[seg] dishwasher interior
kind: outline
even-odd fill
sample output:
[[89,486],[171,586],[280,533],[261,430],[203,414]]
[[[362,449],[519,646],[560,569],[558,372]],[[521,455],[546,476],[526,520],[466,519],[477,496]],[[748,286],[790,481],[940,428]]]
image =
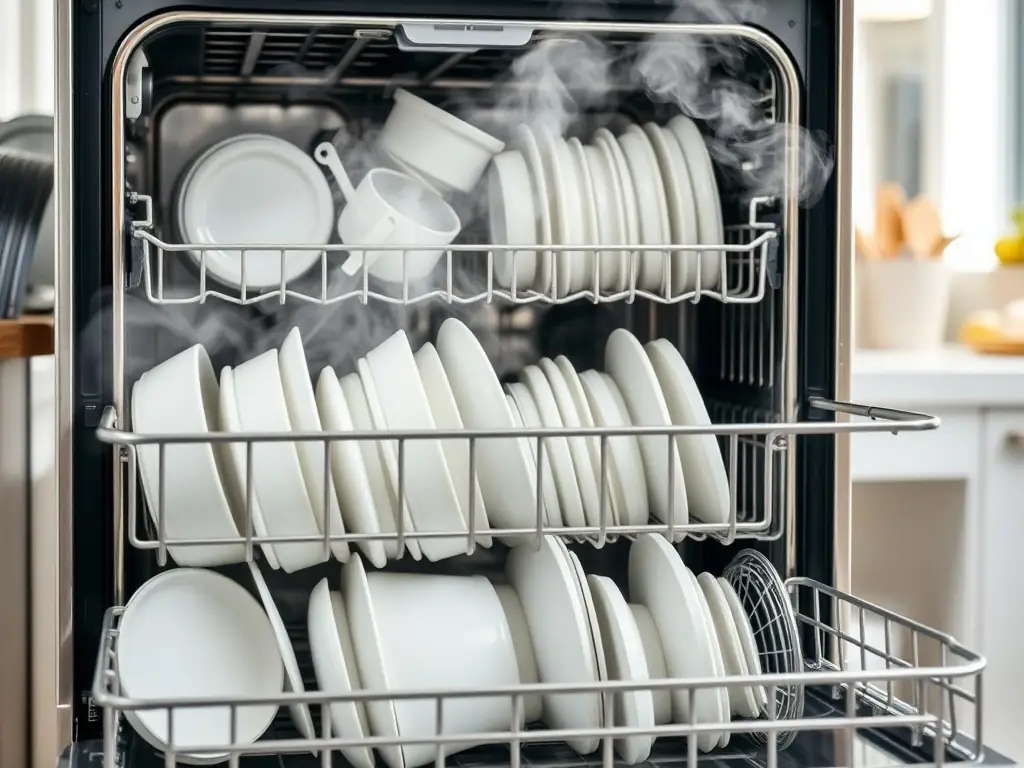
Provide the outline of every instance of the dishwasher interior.
[[[194,343],[204,344],[216,370],[280,345],[293,326],[301,330],[311,373],[329,364],[340,376],[353,372],[358,359],[401,327],[415,344],[433,340],[445,318],[458,317],[474,331],[503,383],[515,381],[525,365],[564,354],[578,370],[603,368],[606,340],[616,328],[629,328],[641,342],[666,338],[686,357],[715,426],[733,496],[732,518],[723,526],[693,526],[680,550],[691,568],[754,581],[767,597],[747,603],[766,677],[774,675],[762,719],[745,722],[729,746],[698,757],[691,724],[664,732],[649,763],[719,760],[809,766],[863,763],[875,745],[906,763],[973,760],[978,754],[966,735],[980,723],[978,659],[954,640],[831,587],[831,469],[811,478],[800,454],[830,453],[835,433],[929,428],[927,417],[833,402],[826,387],[808,384],[811,368],[830,371],[834,344],[808,314],[835,289],[810,260],[827,260],[831,253],[809,253],[801,228],[814,216],[830,217],[829,151],[800,128],[804,84],[792,63],[767,35],[729,26],[538,23],[526,28],[528,44],[417,44],[401,20],[330,18],[316,24],[283,16],[237,17],[185,12],[118,56],[126,78],[114,86],[112,288],[94,300],[95,315],[81,332],[82,376],[108,381],[113,398],[99,428],[101,442],[114,444],[113,594],[119,606],[146,580],[168,565],[165,541],[144,510],[136,475],[129,392],[143,372]],[[337,239],[319,248],[320,264],[294,282],[261,290],[225,287],[209,274],[177,227],[175,203],[191,165],[210,146],[238,134],[265,133],[285,139],[309,154],[323,140],[333,143],[353,177],[389,161],[376,153],[375,140],[400,87],[506,140],[517,123],[538,125],[585,140],[601,127],[618,134],[628,123],[663,122],[683,110],[699,120],[712,147],[726,228],[723,282],[683,296],[630,289],[615,298],[587,288],[569,299],[502,287],[494,280],[494,243],[488,243],[486,196],[478,192],[454,198],[463,233],[426,281],[382,286],[339,269],[344,248]],[[165,764],[118,716],[133,707],[118,688],[113,662],[118,614],[108,611],[100,635],[93,700],[103,711],[104,759],[135,766]],[[611,749],[581,757],[564,743],[503,735],[491,744],[447,757],[452,765],[611,765]],[[320,578],[336,579],[337,565],[326,564],[291,574],[265,570],[297,654],[307,692],[316,691],[305,626],[307,596]],[[627,548],[639,532],[602,524],[568,542],[586,570],[625,584]],[[283,707],[258,749],[240,749],[242,765],[327,766],[330,758],[313,756]],[[437,563],[398,560],[390,570],[487,575],[500,582],[507,548],[499,545]],[[250,589],[244,564],[222,569]],[[312,705],[318,735],[324,723],[320,706]],[[750,548],[768,556],[751,566]]]

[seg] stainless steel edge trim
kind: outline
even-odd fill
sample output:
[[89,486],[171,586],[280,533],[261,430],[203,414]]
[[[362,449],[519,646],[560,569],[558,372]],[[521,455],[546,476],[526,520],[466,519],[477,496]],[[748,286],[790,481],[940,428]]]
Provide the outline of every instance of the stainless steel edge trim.
[[[852,107],[854,40],[855,29],[854,0],[843,0],[840,5],[840,24],[839,35],[840,57],[837,75],[838,103],[838,134],[836,138],[837,152],[835,174],[837,189],[836,253],[837,265],[836,296],[836,376],[834,398],[847,401],[851,395],[853,273],[852,190]],[[838,434],[835,439],[834,500],[834,584],[839,590],[848,591],[852,588],[850,549],[852,543],[851,500],[850,435]],[[841,414],[837,414],[837,420],[846,418]]]
[[[767,33],[751,27],[732,24],[658,24],[575,21],[539,21],[518,20],[502,22],[510,27],[526,27],[541,31],[623,32],[641,34],[696,34],[740,37],[754,44],[771,59],[785,81],[783,122],[793,127],[787,146],[785,196],[783,201],[787,274],[782,342],[785,364],[778,408],[784,421],[794,421],[797,411],[797,362],[794,355],[797,337],[798,241],[798,191],[794,185],[799,177],[798,130],[800,111],[799,77],[791,59],[782,45]],[[123,275],[125,210],[124,189],[124,81],[130,59],[143,40],[157,30],[175,23],[197,23],[223,21],[250,26],[358,26],[395,27],[401,24],[428,24],[430,19],[407,17],[288,15],[186,11],[172,11],[144,20],[124,37],[113,59],[111,84],[112,126],[112,260],[113,276]],[[113,327],[113,398],[119,424],[127,424],[124,373],[124,282],[115,278],[112,303]],[[115,595],[119,604],[123,604],[123,468],[121,462],[114,462]],[[792,531],[795,517],[795,451],[788,451],[785,516],[787,530]],[[452,24],[471,24],[473,19],[450,19]],[[787,574],[791,571],[794,560],[790,552]]]
[[74,298],[72,277],[73,263],[73,153],[72,32],[73,0],[57,0],[55,11],[55,180],[54,189],[56,234],[55,304],[56,456],[57,501],[55,510],[37,510],[33,523],[32,556],[32,759],[34,768],[52,768],[64,747],[71,743],[73,736],[72,706],[74,699],[72,607],[73,513],[72,507],[74,396],[73,387],[74,337],[73,332]]

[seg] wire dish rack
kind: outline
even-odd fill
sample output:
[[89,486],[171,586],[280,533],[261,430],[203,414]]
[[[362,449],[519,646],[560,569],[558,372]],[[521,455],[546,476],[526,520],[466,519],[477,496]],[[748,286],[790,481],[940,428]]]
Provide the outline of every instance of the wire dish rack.
[[[939,418],[917,413],[814,398],[809,401],[810,412],[843,414],[859,418],[847,421],[805,421],[786,423],[745,423],[698,426],[595,428],[533,428],[514,430],[456,430],[239,433],[140,434],[118,428],[117,410],[107,406],[96,432],[99,441],[117,447],[128,476],[126,508],[129,543],[139,549],[156,550],[159,565],[167,564],[167,546],[194,546],[245,543],[247,560],[252,560],[254,548],[258,544],[322,541],[327,554],[333,542],[394,541],[402,552],[408,540],[465,538],[467,554],[476,550],[479,516],[473,491],[478,481],[477,462],[480,442],[524,438],[536,441],[534,472],[536,508],[535,525],[521,528],[490,527],[487,535],[514,538],[552,534],[588,540],[600,547],[616,537],[656,532],[677,539],[685,535],[699,539],[711,537],[728,544],[738,539],[771,540],[781,535],[782,521],[777,513],[781,495],[776,478],[795,437],[846,433],[923,431],[939,427]],[[395,444],[398,460],[396,503],[400,509],[406,502],[406,458],[410,440],[466,440],[469,445],[469,504],[466,530],[408,531],[402,515],[397,515],[395,533],[353,533],[332,531],[328,521],[321,536],[259,536],[254,533],[252,510],[255,491],[252,473],[254,444],[318,442],[324,444],[324,506],[328,507],[327,493],[333,493],[330,475],[332,443],[368,440]],[[622,436],[660,436],[665,438],[665,459],[670,467],[675,463],[678,449],[675,437],[711,434],[725,444],[730,495],[729,517],[725,522],[711,523],[668,520],[639,525],[614,524],[611,512],[611,475],[609,441]],[[163,505],[165,456],[168,445],[244,443],[246,456],[244,535],[237,538],[168,538]],[[582,436],[599,441],[600,500],[601,518],[598,525],[553,528],[545,523],[542,504],[544,476],[548,473],[545,446],[548,440]],[[154,525],[147,528],[139,512],[138,447],[153,446],[158,451],[156,509],[150,511]],[[674,494],[682,492],[669,481],[667,510],[674,510]]]
[[[360,746],[372,749],[393,745],[431,744],[437,748],[436,768],[446,765],[445,746],[467,742],[467,734],[454,733],[444,724],[445,703],[458,699],[509,697],[513,714],[509,729],[469,736],[491,759],[495,750],[507,750],[500,763],[522,768],[525,750],[571,739],[602,738],[600,751],[573,764],[613,768],[615,739],[649,734],[664,742],[689,736],[685,751],[689,765],[698,765],[697,735],[711,731],[745,737],[763,747],[756,762],[771,768],[779,766],[780,753],[804,732],[835,732],[838,752],[845,752],[842,765],[855,766],[858,729],[881,729],[897,732],[915,747],[932,748],[934,764],[980,761],[981,756],[957,725],[957,714],[966,712],[979,739],[981,725],[980,676],[987,662],[951,638],[898,614],[809,579],[795,578],[783,583],[768,560],[753,550],[742,551],[727,569],[724,577],[733,585],[750,620],[764,674],[708,679],[664,679],[639,683],[611,681],[589,684],[536,684],[497,689],[416,691],[360,691],[334,696],[320,692],[284,693],[271,699],[141,699],[128,696],[121,690],[117,662],[118,627],[124,608],[116,607],[106,611],[93,685],[94,703],[103,710],[105,768],[119,765],[121,714],[146,710],[167,711],[170,739],[162,764],[176,766],[176,753],[221,754],[232,767],[245,755],[306,757],[303,766],[331,765],[331,750]],[[645,729],[616,724],[615,701],[624,692],[684,690],[690,698],[692,712],[698,691],[721,687],[726,683],[732,686],[762,686],[766,693],[758,719],[715,723],[673,723]],[[310,704],[320,724],[315,738],[266,738],[256,742],[207,745],[199,751],[173,741],[174,713],[189,708],[230,708],[233,723],[242,707],[276,705],[285,713],[290,704]],[[337,738],[331,734],[329,704],[380,701],[423,700],[432,702],[436,717],[434,735],[414,738],[391,737]],[[520,727],[526,696],[599,692],[605,708],[600,728],[587,730],[545,730]],[[835,703],[830,716],[804,717],[805,692],[823,690]],[[883,625],[884,639],[872,640],[866,626]],[[459,755],[458,764],[473,764],[473,751]],[[905,702],[896,693],[910,691]],[[930,665],[921,659],[938,659]]]
[[[756,304],[762,300],[777,268],[778,227],[763,218],[763,211],[776,202],[771,196],[750,199],[746,223],[727,227],[725,243],[689,244],[455,244],[448,246],[433,279],[411,281],[407,278],[408,252],[422,245],[391,245],[311,244],[225,244],[169,243],[154,234],[153,197],[130,192],[129,204],[142,207],[143,217],[131,223],[131,238],[138,248],[146,297],[152,304],[165,305],[204,303],[212,298],[238,305],[297,302],[325,305],[354,300],[413,305],[435,300],[462,305],[501,300],[515,304],[563,304],[581,299],[601,303],[646,299],[659,304],[697,303],[705,296],[728,304]],[[589,263],[592,286],[570,293],[558,285],[558,269],[554,269],[549,290],[539,291],[517,284],[517,261],[529,254],[540,260],[557,259],[570,253],[575,260],[581,254]],[[366,249],[402,254],[404,280],[390,291],[382,290],[370,277],[366,262],[353,277],[341,275],[336,255]],[[637,287],[644,253],[687,253],[691,289],[673,292],[674,257],[663,259],[662,292]],[[276,289],[254,290],[246,284],[246,265],[251,251],[280,252],[282,279]],[[208,276],[207,255],[210,251],[238,252],[241,263],[240,287],[227,289]],[[624,288],[602,289],[602,253],[621,252],[628,254],[629,265]],[[169,261],[192,261],[198,271],[198,284],[194,292],[177,285],[167,289]],[[319,262],[305,276],[288,281],[283,264],[288,253],[319,253]],[[503,288],[497,279],[496,256],[510,254],[511,285]],[[717,280],[712,281],[701,254],[717,254]]]

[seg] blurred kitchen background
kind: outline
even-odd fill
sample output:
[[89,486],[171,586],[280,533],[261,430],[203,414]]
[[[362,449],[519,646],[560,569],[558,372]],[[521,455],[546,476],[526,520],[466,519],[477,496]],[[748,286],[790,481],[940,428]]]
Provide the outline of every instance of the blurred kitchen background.
[[[986,741],[1018,760],[1024,760],[1024,697],[1024,658],[1016,644],[1024,629],[1024,606],[1014,585],[1024,520],[1024,313],[1011,300],[1024,297],[1024,249],[1014,214],[1024,195],[1024,3],[1020,0],[857,0],[858,42],[854,59],[854,218],[860,233],[856,275],[858,293],[852,399],[907,408],[943,416],[941,431],[904,436],[870,435],[856,438],[851,445],[854,505],[851,557],[855,591],[955,635],[988,656],[991,666],[986,693]],[[51,114],[53,106],[53,21],[51,0],[0,0],[0,122],[26,114]],[[32,517],[45,521],[53,501],[53,358],[38,357],[31,360]],[[0,390],[0,407],[9,395]]]

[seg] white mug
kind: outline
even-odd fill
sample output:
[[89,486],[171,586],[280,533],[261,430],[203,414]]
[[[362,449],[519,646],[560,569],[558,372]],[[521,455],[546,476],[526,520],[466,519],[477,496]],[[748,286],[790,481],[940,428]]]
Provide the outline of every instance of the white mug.
[[324,142],[315,151],[316,160],[331,168],[347,202],[338,219],[338,234],[344,244],[395,246],[409,245],[422,246],[413,249],[353,250],[341,267],[349,276],[358,273],[364,266],[370,275],[382,281],[398,283],[422,279],[430,273],[461,229],[461,223],[455,210],[429,185],[407,174],[385,168],[374,168],[367,173],[357,187],[353,187],[332,144]]

